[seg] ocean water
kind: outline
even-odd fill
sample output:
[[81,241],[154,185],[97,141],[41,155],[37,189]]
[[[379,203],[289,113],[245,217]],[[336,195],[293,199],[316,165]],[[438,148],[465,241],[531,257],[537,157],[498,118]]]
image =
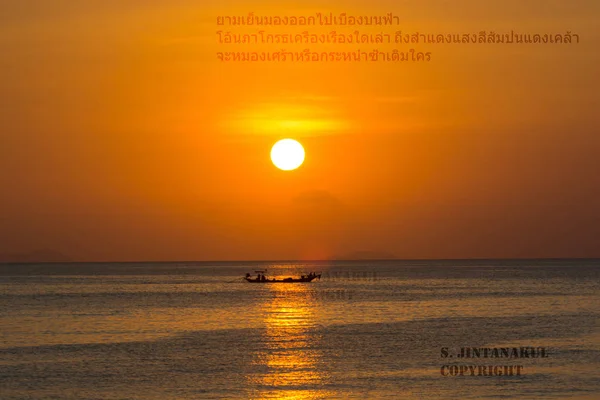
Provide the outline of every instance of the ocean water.
[[[0,265],[0,399],[532,399],[600,399],[600,260],[526,261],[401,261],[217,263],[42,264]],[[546,358],[459,358],[460,348],[501,348],[544,347]],[[287,277],[314,271],[323,273],[322,280],[301,284],[250,284],[241,279],[244,273],[262,269],[272,276]],[[497,376],[486,372],[471,375],[465,366],[462,377],[452,365],[480,367],[522,366],[519,374]],[[454,357],[443,357],[443,348]]]

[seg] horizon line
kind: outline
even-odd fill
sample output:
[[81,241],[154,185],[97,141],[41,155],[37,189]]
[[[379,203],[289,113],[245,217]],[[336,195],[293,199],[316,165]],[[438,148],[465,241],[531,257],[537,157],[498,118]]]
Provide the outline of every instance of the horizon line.
[[523,257],[519,258],[375,258],[353,259],[338,258],[326,259],[274,259],[252,260],[175,260],[169,261],[165,260],[159,261],[142,260],[134,261],[124,261],[120,260],[104,261],[0,261],[0,265],[15,264],[103,264],[107,263],[134,264],[150,263],[161,264],[186,263],[283,263],[320,262],[338,262],[342,261],[363,262],[404,261],[402,262],[447,261],[557,261],[580,260],[596,260],[600,261],[600,257]]

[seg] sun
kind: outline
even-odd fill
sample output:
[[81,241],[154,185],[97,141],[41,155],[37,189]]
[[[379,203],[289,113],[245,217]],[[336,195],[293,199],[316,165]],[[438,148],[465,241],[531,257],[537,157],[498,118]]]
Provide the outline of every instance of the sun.
[[271,159],[274,165],[278,168],[285,171],[293,170],[299,167],[303,163],[305,156],[304,150],[301,144],[297,141],[293,139],[282,139],[275,143],[271,150]]

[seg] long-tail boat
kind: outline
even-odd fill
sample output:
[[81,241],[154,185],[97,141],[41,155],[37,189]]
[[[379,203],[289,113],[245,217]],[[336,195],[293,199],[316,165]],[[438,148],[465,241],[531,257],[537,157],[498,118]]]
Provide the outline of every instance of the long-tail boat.
[[312,273],[312,272],[307,275],[303,275],[299,278],[294,278],[290,277],[282,279],[268,278],[264,275],[264,271],[254,271],[258,274],[255,278],[248,272],[244,278],[247,282],[256,283],[307,283],[312,281],[315,279],[321,279],[321,274]]

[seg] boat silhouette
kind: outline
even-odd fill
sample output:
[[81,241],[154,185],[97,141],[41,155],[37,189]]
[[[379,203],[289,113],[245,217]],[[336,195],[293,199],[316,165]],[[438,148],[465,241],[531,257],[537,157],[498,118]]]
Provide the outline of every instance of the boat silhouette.
[[294,278],[290,277],[282,279],[268,278],[264,275],[266,271],[254,271],[257,273],[256,277],[252,277],[248,272],[244,278],[247,282],[256,283],[307,283],[312,281],[315,279],[321,279],[321,273],[317,274],[312,272],[307,275],[303,275],[299,278]]

